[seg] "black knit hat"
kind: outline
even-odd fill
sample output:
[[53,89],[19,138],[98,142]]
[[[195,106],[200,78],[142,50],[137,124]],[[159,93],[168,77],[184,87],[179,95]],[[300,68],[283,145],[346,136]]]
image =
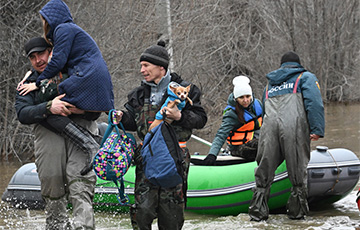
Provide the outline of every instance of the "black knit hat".
[[290,51],[286,53],[282,56],[281,60],[281,64],[285,63],[286,62],[295,62],[301,64],[300,62],[300,58],[299,57],[295,52]]
[[161,40],[155,45],[151,46],[148,48],[141,54],[140,61],[146,61],[151,63],[155,65],[161,66],[165,68],[165,70],[167,70],[169,63],[169,55],[166,49],[165,48],[165,42],[162,40]]
[[27,56],[28,57],[31,53],[35,52],[39,52],[43,51],[48,48],[52,46],[51,45],[47,43],[45,39],[42,37],[36,37],[31,39],[25,44],[24,48]]

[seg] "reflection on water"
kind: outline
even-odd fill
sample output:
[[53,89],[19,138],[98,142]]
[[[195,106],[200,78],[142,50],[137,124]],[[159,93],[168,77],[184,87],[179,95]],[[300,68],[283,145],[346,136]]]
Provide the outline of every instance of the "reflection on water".
[[360,156],[360,104],[342,105],[336,104],[325,106],[326,122],[325,137],[316,142],[312,143],[312,146],[320,145],[324,145],[330,148],[346,148],[354,152],[358,156]]
[[[354,199],[357,192],[353,191],[349,196],[323,210],[310,211],[309,216],[304,220],[296,221],[288,219],[286,215],[282,214],[270,215],[269,221],[263,222],[250,222],[248,214],[241,214],[237,216],[225,216],[223,217],[199,215],[187,212],[185,217],[186,219],[183,229],[186,230],[209,229],[251,229],[255,230],[266,229],[283,229],[300,230],[305,229],[318,230],[339,229],[337,230],[352,229],[360,230],[360,215],[355,205]],[[39,229],[44,229],[45,218],[42,210],[21,210],[10,207],[7,203],[1,202],[0,207],[0,229]],[[128,214],[124,214],[104,212],[95,213],[96,223],[96,229],[105,230],[131,229],[131,226]],[[155,221],[152,229],[158,229]]]
[[[293,230],[300,229],[318,230],[333,229],[355,229],[360,230],[360,213],[356,206],[355,202],[356,192],[359,188],[359,182],[357,186],[346,198],[326,207],[312,208],[306,220],[297,221],[289,220],[286,215],[282,214],[271,215],[268,221],[259,223],[255,222],[250,222],[247,214],[241,214],[237,216],[229,216],[221,217],[186,213],[186,220],[183,229],[267,229],[289,229]],[[328,146],[330,148],[346,148],[354,152],[360,158],[360,104],[344,105],[335,104],[326,106],[326,128],[325,137],[319,141],[312,143],[312,150],[318,145]],[[6,202],[0,202],[0,229],[44,229],[45,218],[43,210],[22,210],[14,208]],[[121,229],[132,229],[128,215],[124,214],[104,212],[99,212],[95,214],[96,222],[96,229],[104,230]],[[19,162],[4,163],[0,163],[2,170],[2,175],[0,178],[0,194],[2,195],[12,175],[20,166]],[[199,152],[205,155],[208,151],[209,147],[193,140],[188,143],[191,152]],[[215,134],[209,137],[204,137],[207,141],[211,141]],[[157,229],[156,222],[154,222],[153,229]]]

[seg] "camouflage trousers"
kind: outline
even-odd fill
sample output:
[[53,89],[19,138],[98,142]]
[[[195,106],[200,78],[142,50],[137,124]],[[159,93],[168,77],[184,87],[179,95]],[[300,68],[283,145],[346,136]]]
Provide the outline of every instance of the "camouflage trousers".
[[159,230],[166,229],[181,229],[184,222],[184,210],[186,203],[187,177],[190,163],[190,155],[187,148],[183,148],[185,158],[184,163],[184,183],[183,183],[171,188],[165,188],[154,185],[147,180],[143,171],[140,153],[138,151],[135,155],[136,172],[135,193],[135,204],[130,209],[131,222],[134,229],[142,229],[140,230],[150,229],[154,219],[158,218],[158,226]]
[[258,143],[258,139],[254,139],[252,140],[239,146],[233,146],[233,149],[230,151],[232,156],[236,156],[241,157],[248,160],[254,161],[256,157],[257,153]]

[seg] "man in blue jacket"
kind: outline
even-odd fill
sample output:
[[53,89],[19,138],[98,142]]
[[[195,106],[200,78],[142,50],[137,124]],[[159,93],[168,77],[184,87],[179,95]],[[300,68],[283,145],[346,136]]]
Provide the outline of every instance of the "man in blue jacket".
[[265,89],[263,97],[264,111],[263,124],[261,128],[257,155],[256,159],[258,166],[255,170],[255,174],[256,186],[254,190],[254,194],[249,209],[250,220],[259,221],[268,219],[269,212],[268,203],[271,183],[273,182],[275,170],[285,159],[289,178],[292,184],[291,193],[287,205],[287,214],[290,219],[303,219],[308,212],[307,193],[307,166],[310,159],[310,140],[315,141],[324,136],[325,123],[324,114],[324,109],[319,86],[318,81],[315,75],[304,69],[301,65],[299,56],[295,53],[290,51],[284,54],[281,59],[281,67],[278,69],[267,74],[268,84]]

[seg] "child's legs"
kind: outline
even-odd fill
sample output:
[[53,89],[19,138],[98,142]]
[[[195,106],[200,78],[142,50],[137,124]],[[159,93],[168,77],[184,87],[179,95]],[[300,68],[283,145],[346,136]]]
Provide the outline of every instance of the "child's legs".
[[[94,139],[95,135],[92,135],[87,128],[81,126],[72,120],[70,118],[58,115],[49,115],[46,121],[49,126],[51,126],[51,130],[55,129],[57,133],[66,138],[72,142],[85,153],[92,156],[95,154],[99,147],[98,141]],[[87,121],[87,120],[76,118],[79,121]],[[93,121],[88,121],[91,122]]]
[[64,133],[66,126],[70,123],[72,123],[72,120],[69,118],[64,116],[58,115],[49,115],[46,120],[46,121],[51,128],[55,129],[57,133],[61,133],[60,134]]

